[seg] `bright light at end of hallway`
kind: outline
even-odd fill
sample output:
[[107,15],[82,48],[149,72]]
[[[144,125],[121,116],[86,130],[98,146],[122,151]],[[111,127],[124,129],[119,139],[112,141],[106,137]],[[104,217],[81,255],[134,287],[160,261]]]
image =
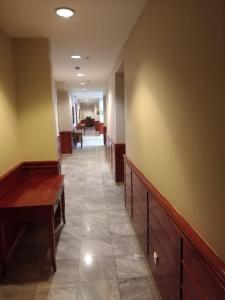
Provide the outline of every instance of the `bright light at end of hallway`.
[[93,257],[89,254],[86,254],[84,257],[84,261],[87,266],[91,265],[93,261]]
[[75,13],[76,12],[72,9],[64,7],[60,7],[55,10],[55,11],[57,15],[61,17],[66,18],[72,17]]

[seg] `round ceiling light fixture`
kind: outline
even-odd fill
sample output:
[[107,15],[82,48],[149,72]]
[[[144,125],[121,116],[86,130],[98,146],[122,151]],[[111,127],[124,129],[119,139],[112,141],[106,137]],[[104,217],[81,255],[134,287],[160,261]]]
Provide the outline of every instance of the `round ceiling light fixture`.
[[65,7],[59,7],[58,9],[57,7],[55,11],[57,15],[61,17],[66,18],[72,17],[75,13],[75,11],[73,9]]

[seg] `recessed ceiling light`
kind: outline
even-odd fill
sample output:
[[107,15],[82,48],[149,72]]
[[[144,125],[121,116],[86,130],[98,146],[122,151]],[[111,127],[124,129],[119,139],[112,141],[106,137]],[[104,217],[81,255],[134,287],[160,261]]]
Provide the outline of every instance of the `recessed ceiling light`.
[[82,85],[83,85],[87,84],[84,82],[79,83]]
[[65,7],[60,7],[55,10],[55,11],[57,15],[61,17],[68,18],[74,15],[75,13],[76,12],[72,9]]
[[79,55],[72,55],[71,58],[76,59],[81,59],[81,56]]
[[77,77],[83,77],[85,75],[81,73],[79,73],[78,72]]
[[84,88],[81,90],[85,91],[88,90]]

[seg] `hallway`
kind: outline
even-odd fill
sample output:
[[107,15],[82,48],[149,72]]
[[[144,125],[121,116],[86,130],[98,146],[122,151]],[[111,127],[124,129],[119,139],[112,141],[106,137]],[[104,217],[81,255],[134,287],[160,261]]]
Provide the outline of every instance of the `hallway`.
[[60,228],[57,237],[57,251],[56,255],[58,270],[53,276],[50,271],[47,250],[47,238],[45,228],[35,225],[29,226],[13,254],[7,275],[0,289],[0,299],[4,300],[27,299],[54,299],[65,300],[69,299],[86,300],[115,300],[120,299],[155,300],[159,299],[153,280],[149,274],[140,248],[128,216],[124,207],[123,185],[115,185],[111,172],[105,159],[104,146],[90,146],[94,140],[98,144],[102,136],[85,136],[86,145],[83,149],[77,148],[72,155],[63,157],[62,168],[62,174],[65,174],[66,200],[66,214],[67,224]]

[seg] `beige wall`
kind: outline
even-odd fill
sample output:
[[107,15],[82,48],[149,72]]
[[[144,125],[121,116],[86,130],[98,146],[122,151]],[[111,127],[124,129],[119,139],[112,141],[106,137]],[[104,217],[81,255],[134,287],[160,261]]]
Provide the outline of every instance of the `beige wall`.
[[99,120],[99,115],[97,115],[97,111],[99,111],[99,107],[98,103],[90,103],[88,104],[84,103],[80,103],[81,120],[86,119],[86,117],[90,116],[92,118],[96,120]]
[[22,153],[22,160],[53,160],[58,158],[56,142],[56,133],[54,111],[52,97],[52,85],[50,64],[49,57],[49,43],[47,38],[18,38],[13,40],[14,55],[15,59],[16,81],[17,100],[19,117],[20,142]]
[[2,174],[20,162],[21,158],[19,143],[19,138],[18,121],[15,91],[14,64],[13,56],[12,43],[10,39],[4,32],[0,30],[0,175]]
[[107,123],[106,121],[107,129],[107,135],[109,135],[112,140],[116,142],[116,107],[115,88],[115,74],[113,71],[108,82],[108,89],[106,97],[106,106],[107,108],[106,113],[106,117]]
[[[221,258],[225,260],[225,241],[224,237],[225,227],[225,143],[224,135],[225,121],[225,45],[224,41],[225,33],[225,4],[223,0],[208,1],[202,0],[174,1],[150,0],[124,48],[126,112],[126,135],[127,155],[140,169],[192,226],[211,245]],[[113,116],[108,111],[108,117]]]
[[125,108],[124,97],[125,93],[123,93],[124,83],[121,77],[121,72],[124,72],[124,68],[123,64],[125,56],[124,50],[123,48],[117,59],[114,67],[108,79],[108,85],[106,97],[106,119],[107,133],[110,137],[115,143],[125,143]]
[[116,109],[116,142],[119,143],[124,143],[125,141],[125,112],[124,85],[124,74],[122,73],[116,73],[115,76],[115,89]]
[[71,131],[73,127],[72,118],[72,104],[69,92],[66,90],[58,90],[57,92],[58,110],[59,129],[61,131]]

